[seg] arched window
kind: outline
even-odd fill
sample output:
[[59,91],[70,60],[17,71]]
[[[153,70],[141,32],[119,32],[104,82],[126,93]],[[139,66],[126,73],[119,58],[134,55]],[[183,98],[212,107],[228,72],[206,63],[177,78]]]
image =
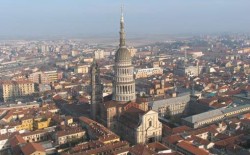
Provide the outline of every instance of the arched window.
[[153,126],[152,125],[152,120],[149,120],[149,127]]

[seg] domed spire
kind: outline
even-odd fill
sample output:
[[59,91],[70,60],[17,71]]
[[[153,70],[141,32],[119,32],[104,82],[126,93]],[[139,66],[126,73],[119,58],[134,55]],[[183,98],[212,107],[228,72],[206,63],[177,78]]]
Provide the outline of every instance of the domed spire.
[[120,41],[119,48],[115,55],[115,62],[127,61],[131,61],[131,55],[129,51],[126,47],[125,38],[124,23],[123,9],[123,5],[121,8],[120,28]]
[[125,47],[125,37],[124,24],[124,20],[123,11],[124,7],[122,5],[121,8],[121,12],[120,27],[120,45],[118,46],[123,47]]
[[129,101],[135,101],[136,98],[135,93],[135,82],[133,72],[134,72],[134,68],[132,64],[132,62],[131,55],[129,51],[126,47],[125,40],[124,21],[123,12],[123,7],[121,7],[121,11],[120,28],[120,41],[119,48],[116,53],[115,56],[114,75],[115,75],[113,81],[113,100],[118,101],[126,102]]

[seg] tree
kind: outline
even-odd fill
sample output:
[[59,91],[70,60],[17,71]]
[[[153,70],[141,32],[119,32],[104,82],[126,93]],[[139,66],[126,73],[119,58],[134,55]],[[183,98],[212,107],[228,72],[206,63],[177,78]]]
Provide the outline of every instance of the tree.
[[165,116],[165,118],[169,119],[170,117],[171,119],[171,111],[169,107],[170,106],[167,106]]

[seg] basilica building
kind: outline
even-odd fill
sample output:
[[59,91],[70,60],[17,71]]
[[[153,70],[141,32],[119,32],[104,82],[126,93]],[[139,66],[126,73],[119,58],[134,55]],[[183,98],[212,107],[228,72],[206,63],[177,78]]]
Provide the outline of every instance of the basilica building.
[[134,67],[132,63],[132,58],[130,53],[126,45],[125,33],[124,26],[124,17],[122,11],[120,22],[120,41],[119,48],[115,55],[114,68],[113,89],[113,94],[104,98],[102,94],[103,88],[100,78],[100,73],[99,68],[97,62],[94,61],[91,67],[91,86],[92,90],[91,95],[91,118],[101,123],[110,129],[118,134],[123,138],[133,144],[142,143],[146,143],[161,140],[162,130],[162,125],[158,119],[158,113],[148,108],[148,102],[137,101],[135,88]]

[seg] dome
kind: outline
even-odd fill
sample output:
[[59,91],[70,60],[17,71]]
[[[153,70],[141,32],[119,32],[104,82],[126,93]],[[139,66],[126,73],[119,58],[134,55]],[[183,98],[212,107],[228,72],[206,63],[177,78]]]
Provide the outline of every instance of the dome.
[[115,56],[115,62],[124,61],[131,61],[131,55],[128,49],[126,48],[119,48],[116,53]]

